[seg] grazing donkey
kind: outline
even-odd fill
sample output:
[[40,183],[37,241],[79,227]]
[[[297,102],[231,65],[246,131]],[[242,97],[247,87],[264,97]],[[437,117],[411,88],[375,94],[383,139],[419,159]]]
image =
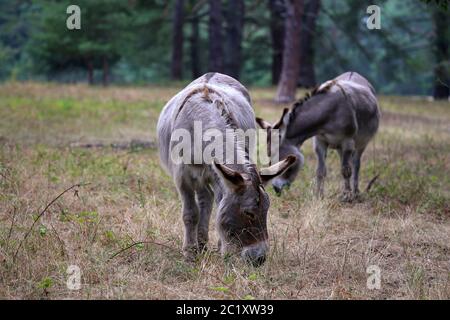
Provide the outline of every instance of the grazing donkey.
[[[280,137],[279,159],[283,159],[289,154],[295,154],[294,150],[300,147],[306,139],[314,136],[314,148],[318,161],[316,176],[317,187],[316,194],[323,197],[323,186],[327,171],[325,162],[328,148],[337,149],[341,159],[341,172],[344,179],[344,188],[342,196],[342,201],[351,201],[359,194],[358,181],[361,157],[368,143],[376,133],[379,125],[380,113],[374,89],[368,81],[356,72],[347,72],[334,79],[324,83],[293,105],[291,112],[286,108],[280,120],[274,126],[260,118],[255,119],[261,127],[267,129],[279,129]],[[277,193],[281,193],[282,188],[291,184],[297,175],[303,157],[298,157],[297,163],[272,182],[274,188]]]
[[[276,164],[259,172],[254,164],[250,162],[249,147],[246,141],[235,135],[233,139],[237,139],[232,153],[237,155],[236,161],[227,161],[223,164],[203,159],[199,161],[179,161],[173,158],[173,153],[177,148],[177,138],[173,138],[177,130],[190,132],[189,140],[194,146],[187,152],[192,159],[191,151],[195,153],[195,144],[200,141],[201,151],[207,148],[207,131],[212,129],[224,134],[228,131],[256,129],[255,117],[248,92],[237,80],[219,73],[207,73],[191,83],[168,102],[162,111],[157,125],[160,159],[167,172],[172,176],[182,202],[182,215],[185,229],[183,251],[186,258],[191,261],[198,251],[204,249],[208,241],[209,221],[214,199],[217,206],[217,229],[220,237],[219,246],[222,254],[239,253],[246,260],[258,265],[264,262],[268,248],[267,217],[269,198],[262,185],[284,171],[295,161],[295,157],[290,156]],[[195,129],[199,122],[203,125],[201,135],[196,137]]]

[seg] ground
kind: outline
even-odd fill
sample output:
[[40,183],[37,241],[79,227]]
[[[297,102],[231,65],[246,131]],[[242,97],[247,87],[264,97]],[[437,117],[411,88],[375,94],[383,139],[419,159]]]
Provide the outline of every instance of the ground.
[[[217,239],[212,218],[210,234],[212,251],[201,256],[195,264],[185,263],[181,255],[182,229],[179,200],[173,183],[160,167],[154,142],[156,121],[164,104],[180,87],[103,88],[86,86],[26,83],[7,83],[0,86],[0,298],[13,299],[101,298],[200,299],[450,299],[450,103],[432,102],[425,98],[380,96],[383,115],[380,130],[363,157],[361,183],[363,189],[374,176],[380,175],[361,203],[345,204],[338,202],[341,180],[337,154],[332,151],[328,160],[329,173],[325,198],[319,201],[312,194],[316,161],[309,141],[304,145],[305,167],[288,192],[278,198],[270,188],[271,206],[268,217],[271,251],[267,262],[261,268],[254,268],[241,262],[223,258],[214,250]],[[250,89],[257,115],[275,121],[283,108],[272,103],[276,89]],[[81,273],[81,290],[69,290],[66,283],[71,277],[70,265],[79,266]],[[368,289],[369,268],[379,268],[381,280],[379,289]],[[65,189],[82,183],[57,198]],[[148,141],[142,149],[140,141]]]

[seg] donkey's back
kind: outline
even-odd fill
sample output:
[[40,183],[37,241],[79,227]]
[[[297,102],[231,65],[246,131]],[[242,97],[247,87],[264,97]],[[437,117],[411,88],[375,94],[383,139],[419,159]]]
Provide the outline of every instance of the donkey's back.
[[370,82],[364,77],[358,73],[353,71],[351,72],[346,72],[342,74],[335,78],[336,81],[346,81],[355,83],[367,88],[375,95],[376,93],[374,88]]
[[174,130],[182,128],[192,132],[195,120],[201,122],[203,132],[209,128],[213,128],[224,131],[227,127],[217,109],[211,108],[211,104],[218,100],[222,102],[226,102],[226,110],[227,114],[240,116],[231,119],[239,128],[245,130],[255,128],[254,114],[251,104],[251,98],[246,88],[235,79],[226,75],[218,73],[207,73],[193,81],[169,101],[162,110],[157,126],[157,130],[161,162],[169,174],[173,175],[172,169],[173,165],[170,155],[170,144],[171,135]]
[[339,97],[335,100],[336,116],[331,119],[331,123],[335,122],[335,126],[329,128],[336,129],[340,128],[339,124],[346,123],[351,123],[352,130],[349,130],[349,126],[344,127],[350,136],[344,133],[331,132],[328,134],[319,135],[318,138],[324,140],[331,146],[335,145],[340,148],[340,144],[333,143],[337,135],[345,139],[352,138],[355,144],[355,148],[362,151],[377,131],[379,126],[380,114],[378,103],[375,94],[375,90],[368,80],[356,72],[347,72],[332,80],[325,82],[321,87],[331,86],[329,90],[332,97],[334,91],[336,97]]

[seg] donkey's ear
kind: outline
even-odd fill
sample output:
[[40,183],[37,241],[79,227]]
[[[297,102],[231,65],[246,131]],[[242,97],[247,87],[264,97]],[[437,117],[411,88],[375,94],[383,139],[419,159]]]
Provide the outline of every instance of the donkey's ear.
[[216,163],[214,160],[213,165],[213,167],[215,171],[219,176],[225,183],[228,188],[235,189],[240,188],[246,185],[246,180],[244,176],[238,172],[226,166],[227,165]]
[[261,179],[263,183],[264,185],[272,179],[281,174],[288,168],[297,161],[297,157],[293,155],[289,155],[287,158],[271,166],[266,168],[261,168],[260,172]]
[[273,127],[275,129],[283,129],[281,128],[286,127],[288,118],[289,108],[284,108],[283,111],[282,115],[280,119]]
[[271,129],[272,127],[272,125],[268,122],[261,118],[257,117],[255,117],[255,119],[258,125],[263,129]]

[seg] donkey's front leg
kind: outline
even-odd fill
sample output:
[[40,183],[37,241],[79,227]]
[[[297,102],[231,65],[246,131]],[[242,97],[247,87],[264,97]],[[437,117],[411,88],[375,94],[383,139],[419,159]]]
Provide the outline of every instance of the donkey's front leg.
[[344,179],[344,188],[341,200],[345,202],[349,202],[353,200],[353,196],[352,193],[350,180],[352,175],[352,161],[354,150],[352,142],[347,142],[343,144],[341,149],[339,149],[339,152],[341,160],[341,172]]
[[213,204],[213,193],[209,186],[206,186],[197,192],[197,201],[200,212],[200,218],[198,228],[198,243],[200,252],[207,249],[206,247],[208,242],[209,223]]
[[184,231],[183,254],[187,260],[193,260],[198,252],[198,242],[197,238],[198,234],[199,214],[199,210],[197,204],[195,200],[195,193],[190,184],[182,181],[178,189],[181,197],[182,203],[182,211],[184,226]]
[[324,142],[320,141],[316,136],[314,139],[314,148],[318,162],[317,166],[316,175],[316,196],[322,198],[324,195],[324,181],[326,177],[327,173],[326,163],[327,151],[328,145]]

